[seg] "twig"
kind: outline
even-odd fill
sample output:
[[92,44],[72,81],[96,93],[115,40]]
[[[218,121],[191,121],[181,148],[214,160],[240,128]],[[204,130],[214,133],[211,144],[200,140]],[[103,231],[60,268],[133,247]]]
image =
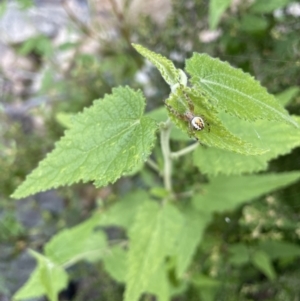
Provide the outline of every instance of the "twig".
[[170,155],[172,159],[176,159],[193,151],[198,147],[199,143],[197,142],[181,150],[176,152],[172,152]]
[[161,170],[160,170],[158,165],[151,159],[149,158],[146,162],[146,164],[150,167],[160,175],[162,174]]

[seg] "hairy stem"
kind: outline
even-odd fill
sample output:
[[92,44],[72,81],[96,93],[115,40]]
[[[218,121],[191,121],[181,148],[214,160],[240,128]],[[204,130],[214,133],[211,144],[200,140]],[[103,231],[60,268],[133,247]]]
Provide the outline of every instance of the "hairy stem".
[[161,125],[160,139],[162,151],[164,162],[163,176],[164,184],[165,189],[169,192],[172,193],[173,189],[172,188],[172,163],[170,145],[170,135],[172,124],[169,118],[166,122]]
[[172,159],[176,159],[193,151],[198,147],[199,143],[197,142],[193,144],[176,152],[172,152],[170,155]]
[[146,164],[150,167],[160,175],[161,175],[161,171],[159,167],[152,159],[148,158],[148,161],[147,159]]

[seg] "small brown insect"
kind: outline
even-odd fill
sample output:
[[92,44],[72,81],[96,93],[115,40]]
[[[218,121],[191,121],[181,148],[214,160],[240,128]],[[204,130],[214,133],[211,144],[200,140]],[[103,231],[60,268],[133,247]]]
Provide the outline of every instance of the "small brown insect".
[[200,131],[204,129],[205,125],[204,121],[200,116],[196,116],[194,115],[190,112],[186,112],[184,115],[190,123],[190,126],[194,129],[198,131]]
[[208,122],[206,125],[203,118],[194,114],[194,105],[191,100],[190,97],[183,92],[185,98],[188,106],[189,111],[188,109],[185,113],[181,113],[176,110],[171,106],[166,103],[165,104],[168,110],[174,115],[178,118],[189,122],[190,134],[192,135],[193,130],[200,131],[204,129],[207,124],[208,128],[208,132],[210,129]]

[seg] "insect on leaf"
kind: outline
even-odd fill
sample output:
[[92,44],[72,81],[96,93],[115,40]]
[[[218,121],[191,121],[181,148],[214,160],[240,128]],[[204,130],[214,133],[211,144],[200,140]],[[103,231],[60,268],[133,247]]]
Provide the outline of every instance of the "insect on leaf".
[[[268,148],[270,151],[258,156],[248,156],[216,148],[204,148],[198,147],[193,156],[194,164],[199,167],[202,173],[213,175],[224,174],[229,175],[255,172],[265,170],[268,166],[268,161],[290,152],[294,148],[300,145],[300,129],[286,123],[282,123],[274,121],[260,120],[252,123],[224,113],[218,114],[225,125],[233,134],[250,143],[255,147],[260,148]],[[300,118],[294,116],[295,121],[300,124]]]
[[223,124],[222,120],[218,117],[218,113],[210,103],[201,95],[196,93],[195,89],[190,89],[186,87],[182,87],[176,90],[176,92],[172,93],[166,103],[182,116],[187,110],[190,110],[188,106],[188,99],[193,103],[194,109],[192,113],[196,116],[201,116],[205,123],[205,128],[199,132],[191,128],[189,121],[183,120],[177,116],[170,110],[170,117],[181,129],[197,139],[202,143],[208,146],[213,146],[222,149],[228,150],[242,154],[249,155],[255,155],[265,153],[268,149],[254,147],[249,143],[244,141],[230,132]]
[[268,91],[259,84],[253,77],[239,69],[233,68],[229,64],[213,58],[205,54],[194,53],[192,57],[186,61],[186,70],[191,76],[191,81],[193,85],[206,94],[210,102],[224,110],[240,118],[253,121],[257,119],[265,119],[286,122],[292,124],[296,127],[300,126],[289,116],[287,112]]

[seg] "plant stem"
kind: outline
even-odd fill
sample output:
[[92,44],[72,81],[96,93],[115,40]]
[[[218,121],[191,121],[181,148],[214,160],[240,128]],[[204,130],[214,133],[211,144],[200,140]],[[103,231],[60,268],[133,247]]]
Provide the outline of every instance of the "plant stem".
[[154,171],[158,172],[159,175],[163,174],[162,173],[160,169],[159,168],[159,167],[152,159],[148,158],[147,162],[146,160],[147,165],[153,169]]
[[193,151],[198,147],[199,143],[197,142],[181,150],[176,152],[172,152],[170,155],[172,159],[176,159]]
[[164,186],[167,191],[171,193],[173,192],[172,187],[172,163],[170,145],[170,135],[172,124],[169,118],[166,122],[161,125],[160,141],[161,143],[162,152],[164,161],[163,178],[164,182]]

